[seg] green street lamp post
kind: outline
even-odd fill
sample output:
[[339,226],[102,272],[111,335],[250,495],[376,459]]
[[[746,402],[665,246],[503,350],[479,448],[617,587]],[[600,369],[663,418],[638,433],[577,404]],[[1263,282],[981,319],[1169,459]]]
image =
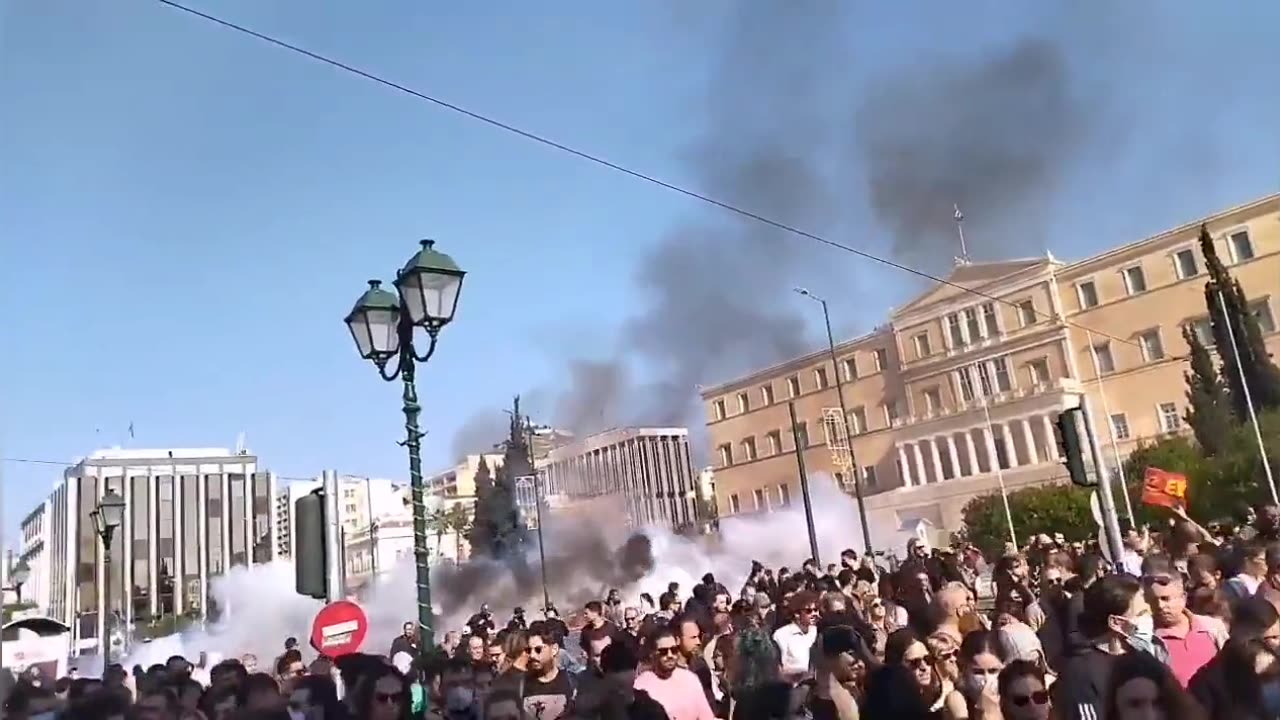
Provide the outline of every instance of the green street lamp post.
[[[420,411],[415,380],[416,363],[426,363],[434,355],[440,330],[453,319],[465,274],[449,256],[436,251],[432,240],[422,240],[420,249],[398,272],[394,283],[397,293],[382,289],[380,280],[372,280],[345,319],[361,357],[374,363],[381,377],[388,382],[401,379],[403,387],[402,399],[406,436],[400,444],[408,450],[413,517],[418,619],[419,647],[424,654],[434,647],[434,641],[424,482],[421,470],[419,417]],[[425,330],[428,341],[425,353],[419,354],[415,348],[414,328]],[[393,369],[387,370],[392,359],[397,360]]]
[[[112,559],[111,548],[115,532],[123,523],[126,508],[124,498],[113,489],[109,489],[98,502],[96,509],[89,514],[92,524],[102,543],[103,551],[105,586],[103,593],[104,599],[103,607],[109,617],[113,613],[111,591]],[[104,661],[103,668],[109,667],[111,663],[111,635],[108,624],[104,621],[102,627],[109,629],[100,640]]]

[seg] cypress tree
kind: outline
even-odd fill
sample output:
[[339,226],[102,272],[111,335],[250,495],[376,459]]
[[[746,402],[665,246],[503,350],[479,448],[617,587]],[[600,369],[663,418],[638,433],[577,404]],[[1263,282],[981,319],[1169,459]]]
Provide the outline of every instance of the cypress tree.
[[1184,372],[1187,389],[1188,406],[1184,419],[1192,429],[1195,437],[1206,456],[1212,456],[1227,449],[1234,424],[1233,411],[1226,387],[1218,373],[1210,353],[1189,325],[1183,325],[1182,333],[1190,349],[1189,370]]
[[[1232,277],[1218,255],[1212,237],[1203,224],[1200,229],[1199,242],[1209,276],[1204,292],[1217,351],[1222,361],[1220,372],[1229,391],[1231,406],[1237,420],[1246,421],[1250,415],[1242,383],[1241,372],[1248,383],[1255,411],[1280,407],[1280,371],[1272,361],[1263,341],[1261,330],[1239,283]],[[1234,334],[1235,344],[1230,341]],[[1239,365],[1236,358],[1238,349]]]
[[474,481],[476,489],[472,524],[467,534],[467,538],[473,554],[491,554],[497,530],[494,518],[494,506],[495,484],[485,457],[481,455]]

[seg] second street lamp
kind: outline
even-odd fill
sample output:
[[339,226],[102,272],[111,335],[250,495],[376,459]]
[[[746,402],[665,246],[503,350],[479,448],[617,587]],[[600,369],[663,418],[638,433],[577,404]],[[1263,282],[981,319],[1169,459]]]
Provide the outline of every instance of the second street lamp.
[[[435,250],[433,240],[423,240],[419,251],[399,270],[395,281],[396,293],[383,289],[379,280],[372,280],[345,319],[361,357],[374,363],[385,381],[402,380],[402,404],[406,435],[400,444],[408,449],[413,515],[419,645],[424,654],[434,647],[434,639],[430,579],[430,557],[427,547],[427,518],[424,483],[421,470],[419,417],[421,410],[418,400],[415,379],[416,363],[426,363],[434,353],[440,330],[453,319],[465,274],[449,256]],[[428,345],[421,355],[415,347],[414,328],[426,331]],[[397,360],[394,367],[388,370],[391,359]]]
[[839,406],[842,420],[841,425],[844,441],[850,460],[850,467],[846,469],[854,485],[864,543],[865,554],[871,555],[873,551],[858,468],[853,451],[849,426],[849,414],[845,402],[840,370],[838,363],[827,302],[804,288],[796,288],[795,292],[817,302],[821,305],[825,323],[830,358],[834,375]]
[[[103,547],[103,557],[105,582],[103,607],[110,617],[112,611],[111,583],[112,565],[111,547],[115,530],[123,524],[125,509],[125,499],[110,488],[99,501],[97,507],[90,514],[94,529],[101,540]],[[109,628],[104,620],[102,627],[109,629],[100,639],[104,661],[104,667],[109,667],[111,663],[110,657],[111,645]]]

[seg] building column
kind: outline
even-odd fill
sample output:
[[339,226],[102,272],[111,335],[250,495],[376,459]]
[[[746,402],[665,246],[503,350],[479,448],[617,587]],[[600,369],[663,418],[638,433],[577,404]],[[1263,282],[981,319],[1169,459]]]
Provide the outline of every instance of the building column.
[[963,477],[963,472],[959,462],[959,458],[953,434],[948,433],[945,437],[947,451],[950,464],[952,468],[953,478]]
[[912,443],[912,450],[915,463],[915,468],[920,481],[920,485],[928,484],[928,477],[926,473],[923,457],[920,446],[922,440]]
[[988,461],[987,472],[995,472],[1000,469],[994,441],[994,436],[992,432],[990,424],[981,426],[984,449],[987,455]]
[[1055,438],[1054,425],[1048,414],[1040,416],[1043,426],[1043,430],[1045,435],[1047,460],[1055,461],[1060,459]]
[[1018,421],[1021,426],[1023,436],[1025,440],[1028,454],[1028,464],[1039,464],[1040,460],[1030,420],[1027,418],[1023,418]]
[[148,496],[148,510],[147,508],[149,547],[149,568],[148,573],[150,618],[156,618],[160,616],[159,595],[159,574],[160,562],[158,553],[159,537],[158,515],[159,505],[159,477],[152,468],[148,467],[147,472]]
[[1006,458],[1011,469],[1019,466],[1018,458],[1009,422],[1005,422],[1000,425],[1002,435],[1002,439],[1006,449]]
[[902,478],[903,487],[912,487],[913,484],[904,444],[897,445],[898,462]]
[[982,473],[973,436],[973,432],[971,428],[964,431],[964,438],[968,457],[970,465],[970,475],[978,475]]
[[209,533],[208,520],[208,502],[207,487],[208,477],[201,472],[201,468],[198,465],[192,469],[196,477],[197,499],[199,512],[196,517],[197,521],[198,564],[199,576],[199,600],[201,619],[207,618],[208,590]]
[[938,446],[939,444],[939,437],[934,435],[929,441],[931,458],[935,476],[935,481],[940,482],[946,479],[944,475]]
[[184,513],[185,503],[192,501],[183,494],[184,485],[175,465],[170,467],[173,504],[173,546],[174,560],[173,599],[175,616],[181,616],[185,611],[185,578],[186,570],[184,562],[185,558],[184,539]]

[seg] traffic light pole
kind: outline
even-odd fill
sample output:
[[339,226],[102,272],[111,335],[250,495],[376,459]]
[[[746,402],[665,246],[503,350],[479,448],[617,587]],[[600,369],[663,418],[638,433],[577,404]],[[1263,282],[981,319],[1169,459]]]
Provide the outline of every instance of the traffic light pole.
[[1107,470],[1088,404],[1087,397],[1082,393],[1080,397],[1080,407],[1098,481],[1098,496],[1103,515],[1104,528],[1111,551],[1111,561],[1118,566],[1122,562],[1123,544],[1112,489],[1112,478]]

